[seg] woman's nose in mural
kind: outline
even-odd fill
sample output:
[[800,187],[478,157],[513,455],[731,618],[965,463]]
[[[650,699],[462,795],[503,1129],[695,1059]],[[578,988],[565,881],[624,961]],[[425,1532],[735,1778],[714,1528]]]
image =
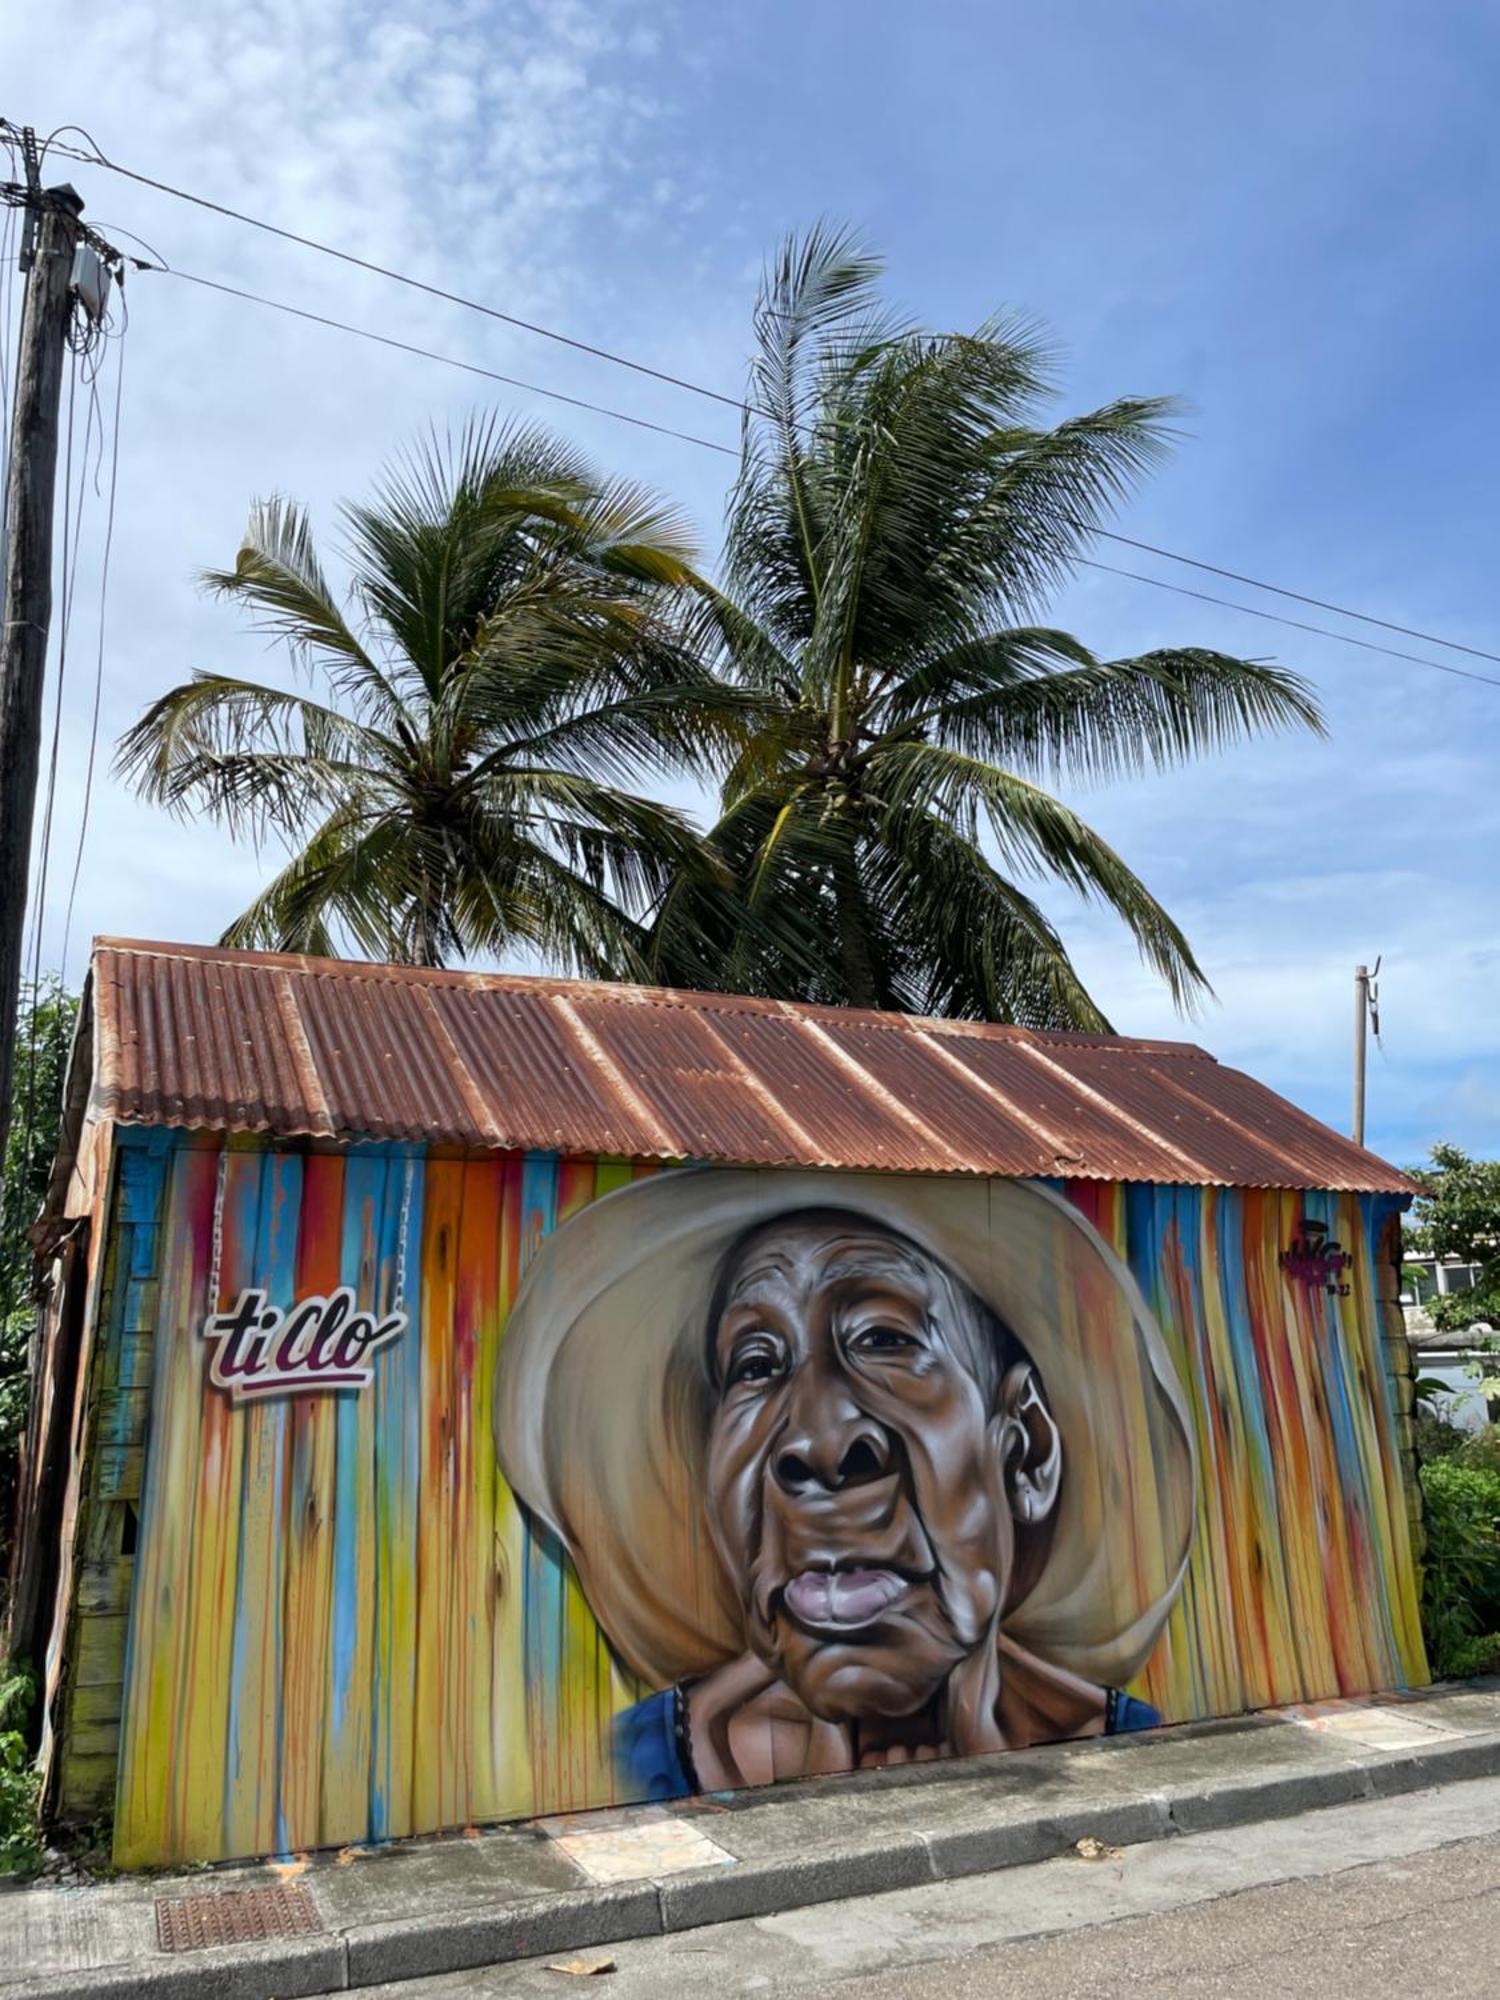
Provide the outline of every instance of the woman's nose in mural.
[[836,1369],[817,1356],[802,1362],[792,1384],[787,1427],[774,1454],[773,1471],[777,1484],[789,1495],[839,1491],[876,1480],[889,1474],[895,1456],[892,1441],[883,1427],[859,1408]]

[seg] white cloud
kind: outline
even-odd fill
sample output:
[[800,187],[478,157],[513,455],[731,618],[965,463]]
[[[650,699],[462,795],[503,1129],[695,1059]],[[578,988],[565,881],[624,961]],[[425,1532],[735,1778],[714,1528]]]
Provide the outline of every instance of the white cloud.
[[[675,157],[670,118],[647,87],[639,7],[536,0],[495,11],[452,0],[373,12],[357,2],[123,6],[73,0],[41,18],[11,13],[3,37],[7,114],[47,129],[75,118],[127,165],[433,283],[608,342],[618,307],[581,238],[604,212],[654,211],[660,244],[659,184],[692,185],[692,165]],[[326,558],[337,548],[336,502],[368,491],[384,459],[431,423],[441,427],[494,400],[558,424],[613,466],[642,464],[623,427],[584,417],[158,275],[133,274],[99,768],[89,844],[68,955],[75,978],[92,931],[211,938],[245,901],[261,872],[253,857],[207,826],[185,831],[133,802],[107,772],[113,742],[151,696],[202,664],[284,674],[226,610],[195,592],[197,568],[231,560],[251,498],[278,490],[309,504]],[[651,387],[515,331],[80,164],[57,161],[48,170],[84,191],[91,221],[144,237],[169,263],[526,378],[650,413]],[[86,492],[79,612],[72,628],[56,816],[60,839],[48,891],[43,963],[57,960],[85,762],[103,504]],[[645,471],[669,485],[663,457]]]

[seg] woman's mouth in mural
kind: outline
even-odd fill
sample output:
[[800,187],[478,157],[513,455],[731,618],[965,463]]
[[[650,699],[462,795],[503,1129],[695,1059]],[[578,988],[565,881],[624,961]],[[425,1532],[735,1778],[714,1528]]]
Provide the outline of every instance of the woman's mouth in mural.
[[789,1579],[781,1595],[786,1609],[802,1626],[824,1631],[853,1631],[874,1623],[910,1589],[910,1579],[890,1568],[848,1566],[831,1569],[806,1569]]

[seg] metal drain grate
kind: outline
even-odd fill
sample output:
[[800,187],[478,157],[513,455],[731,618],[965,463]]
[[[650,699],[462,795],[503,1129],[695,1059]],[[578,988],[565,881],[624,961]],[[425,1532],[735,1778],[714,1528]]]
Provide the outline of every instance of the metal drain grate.
[[275,1885],[248,1890],[194,1895],[173,1899],[158,1899],[155,1904],[158,1945],[164,1951],[175,1952],[316,1933],[324,1928],[308,1890],[299,1886]]

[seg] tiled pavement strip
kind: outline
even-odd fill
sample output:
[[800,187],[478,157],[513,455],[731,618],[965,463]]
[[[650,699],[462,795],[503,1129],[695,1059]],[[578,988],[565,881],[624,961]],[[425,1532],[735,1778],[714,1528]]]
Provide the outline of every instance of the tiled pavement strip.
[[[1500,1679],[1372,1702],[1346,1703],[976,1759],[872,1771],[762,1791],[550,1819],[478,1833],[179,1874],[0,1892],[0,1999],[190,1995],[196,2000],[277,2000],[535,1956],[575,1953],[622,1940],[1002,1868],[1066,1851],[1084,1836],[1119,1845],[1206,1831],[1500,1773]],[[170,1952],[160,1948],[156,1903],[231,1894],[292,1881],[309,1893],[322,1927],[310,1934]]]

